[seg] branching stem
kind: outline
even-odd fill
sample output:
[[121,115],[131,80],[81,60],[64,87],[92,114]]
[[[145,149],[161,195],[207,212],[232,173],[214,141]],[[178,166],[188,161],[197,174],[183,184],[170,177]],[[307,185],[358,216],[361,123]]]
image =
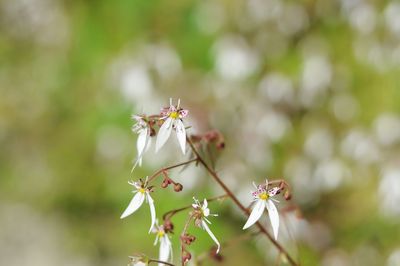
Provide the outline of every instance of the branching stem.
[[[200,155],[189,138],[187,136],[187,141],[196,157],[197,160],[214,179],[222,188],[226,193],[239,208],[248,216],[250,215],[250,211],[244,206],[220,178],[215,171],[211,169],[211,168]],[[261,224],[260,222],[256,222],[256,225],[262,234],[266,235],[266,236],[279,251],[281,253],[284,255],[292,266],[296,266],[300,265],[296,263],[283,246],[280,245],[269,233]]]

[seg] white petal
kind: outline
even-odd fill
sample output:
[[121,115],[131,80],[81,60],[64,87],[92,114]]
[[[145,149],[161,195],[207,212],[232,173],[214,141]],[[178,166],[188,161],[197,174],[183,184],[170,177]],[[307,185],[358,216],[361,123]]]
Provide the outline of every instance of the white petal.
[[204,209],[204,206],[203,209],[203,213],[205,217],[209,216],[210,215],[210,211],[209,208]]
[[263,200],[257,200],[251,213],[246,223],[243,228],[244,229],[246,229],[258,221],[261,216],[262,215],[265,208],[265,201]]
[[266,205],[271,223],[275,239],[277,239],[279,227],[279,215],[277,209],[275,205],[272,200],[267,200]]
[[131,173],[132,173],[134,169],[135,169],[137,165],[141,166],[142,162],[142,157],[138,158],[137,159],[133,166],[132,165]]
[[[162,261],[168,262],[172,248],[172,245],[170,241],[166,235],[161,238],[160,243],[159,256],[159,260]],[[162,266],[166,264],[159,263],[159,266]]]
[[138,153],[136,161],[133,166],[131,170],[131,174],[138,164],[140,167],[142,164],[142,158],[144,153],[147,149],[146,146],[148,146],[148,142],[150,141],[150,137],[148,134],[148,128],[145,128],[140,131],[137,141],[137,153]]
[[217,244],[217,249],[216,253],[218,253],[220,249],[220,244],[213,233],[212,233],[207,224],[203,219],[202,221],[202,225],[205,230],[216,244]]
[[149,136],[147,139],[147,144],[146,145],[145,152],[147,152],[151,146],[152,142],[152,138]]
[[137,139],[137,147],[138,157],[141,157],[145,149],[147,141],[148,134],[148,130],[149,129],[145,128],[141,130]]
[[203,203],[203,207],[205,210],[208,206],[208,204],[207,199],[204,199]]
[[186,132],[185,127],[183,123],[180,119],[177,119],[175,122],[176,130],[178,141],[180,145],[181,149],[183,153],[184,155],[186,150],[185,144],[186,146]]
[[152,230],[156,222],[156,215],[154,203],[154,200],[153,200],[148,192],[146,192],[147,198],[148,204],[149,202],[151,217],[151,226],[149,232],[149,234]]
[[[156,237],[154,243],[153,244],[154,246],[158,243],[159,239],[159,237],[158,232],[153,232],[156,233]],[[153,231],[154,231],[154,230],[153,229]]]
[[129,204],[127,208],[123,213],[120,218],[122,219],[128,216],[134,212],[143,204],[145,197],[143,193],[139,192],[137,192]]
[[156,152],[158,152],[160,148],[164,145],[170,136],[172,129],[172,125],[173,119],[169,117],[170,118],[167,118],[161,127],[157,135],[156,144]]

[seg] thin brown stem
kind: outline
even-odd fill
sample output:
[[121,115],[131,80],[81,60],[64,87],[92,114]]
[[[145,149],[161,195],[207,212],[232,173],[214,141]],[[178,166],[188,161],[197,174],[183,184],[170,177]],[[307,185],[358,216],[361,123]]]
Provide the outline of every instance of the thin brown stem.
[[184,254],[186,251],[185,247],[185,243],[183,242],[183,238],[184,238],[189,225],[189,224],[193,218],[193,214],[190,214],[190,215],[184,226],[184,227],[180,236],[181,248],[181,265],[184,266],[186,262],[186,259],[184,258]]
[[[189,138],[187,136],[187,141],[189,144],[198,161],[214,179],[222,188],[226,193],[241,210],[248,216],[250,215],[250,211],[244,206],[232,192],[219,177],[215,171],[213,171],[200,155]],[[294,260],[288,253],[285,248],[278,243],[261,224],[260,222],[256,222],[256,225],[261,232],[265,235],[282,254],[284,254],[292,266],[299,266]]]
[[148,262],[149,266],[150,264],[150,263],[154,262],[155,263],[161,263],[165,265],[174,266],[175,266],[174,264],[167,262],[154,259],[150,259]]
[[150,182],[156,177],[160,174],[164,172],[181,166],[189,164],[198,160],[196,157],[195,159],[193,159],[180,163],[167,167],[162,168],[157,171],[148,178],[148,182]]

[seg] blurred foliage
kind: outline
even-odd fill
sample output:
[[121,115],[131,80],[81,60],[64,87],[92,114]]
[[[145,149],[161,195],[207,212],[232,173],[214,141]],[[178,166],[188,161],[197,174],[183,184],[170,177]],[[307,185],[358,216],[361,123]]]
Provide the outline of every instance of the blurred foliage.
[[[189,110],[194,132],[202,132],[211,128],[219,129],[226,136],[227,148],[219,157],[217,168],[227,183],[243,201],[250,202],[251,180],[261,182],[266,176],[287,178],[295,189],[293,201],[302,210],[303,220],[288,212],[295,240],[282,236],[284,245],[305,265],[400,265],[399,193],[400,93],[399,81],[400,53],[399,4],[395,1],[285,1],[271,0],[231,1],[101,0],[95,1],[1,0],[0,8],[0,211],[8,215],[0,220],[0,265],[15,265],[125,265],[133,252],[142,252],[157,258],[158,248],[152,246],[154,236],[146,234],[150,217],[147,205],[128,218],[120,221],[119,216],[132,197],[126,181],[149,175],[161,167],[184,159],[172,144],[161,155],[146,155],[144,167],[129,173],[135,155],[136,136],[130,132],[132,113],[144,111],[156,113],[171,97],[182,98],[182,102]],[[189,169],[181,173],[172,173],[186,186],[182,193],[158,190],[154,196],[159,217],[166,211],[190,204],[192,195],[202,198],[220,193],[201,169]],[[277,259],[273,248],[260,237],[254,241],[246,240],[222,250],[225,265],[269,265]],[[222,243],[240,235],[244,218],[227,202],[211,205],[212,211],[221,215],[212,224],[215,233]],[[206,251],[213,244],[204,231],[193,229],[198,238],[192,246],[194,256]],[[175,227],[181,229],[187,214],[176,215]],[[172,239],[178,259],[177,232]],[[203,265],[215,265],[208,258]]]

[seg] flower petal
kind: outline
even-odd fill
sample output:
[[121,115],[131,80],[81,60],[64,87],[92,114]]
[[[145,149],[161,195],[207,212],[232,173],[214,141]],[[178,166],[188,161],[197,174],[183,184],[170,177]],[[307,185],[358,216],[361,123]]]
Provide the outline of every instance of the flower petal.
[[[172,250],[172,246],[171,242],[168,237],[168,236],[164,235],[166,236],[161,237],[160,241],[159,258],[160,261],[168,262]],[[166,264],[160,263],[159,262],[159,266],[162,266]]]
[[156,222],[156,215],[154,203],[154,200],[153,200],[148,192],[146,192],[147,198],[148,204],[149,202],[151,217],[151,226],[149,232],[149,234],[152,230]]
[[178,141],[180,145],[181,149],[183,153],[184,155],[186,150],[185,144],[186,146],[186,132],[185,127],[183,123],[180,119],[177,119],[175,122],[176,130]]
[[120,218],[122,219],[128,216],[133,213],[143,204],[145,197],[143,193],[139,192],[137,192],[134,196],[126,209],[123,213]]
[[217,249],[216,253],[218,253],[220,249],[220,244],[219,242],[213,233],[212,233],[207,224],[203,219],[202,221],[202,225],[204,229],[209,235],[212,239],[217,245]]
[[[153,244],[154,246],[158,243],[159,239],[159,237],[158,232],[153,232],[156,233],[156,237],[154,243]],[[154,230],[153,229],[153,231],[154,231]]]
[[[135,169],[137,165],[141,166],[142,164],[142,158],[145,151],[147,150],[149,141],[150,141],[150,137],[148,134],[148,129],[146,128],[140,131],[137,141],[137,153],[138,151],[137,159],[135,163],[132,168],[131,173]],[[147,149],[146,147],[147,145]]]
[[275,239],[276,240],[278,235],[279,225],[279,215],[276,207],[272,200],[267,200],[266,205],[271,223]]
[[147,144],[146,145],[145,152],[147,152],[151,146],[152,142],[152,138],[149,136],[147,139]]
[[179,111],[179,116],[180,118],[184,118],[188,115],[189,111],[185,109],[183,109]]
[[139,133],[139,135],[137,139],[137,147],[138,157],[141,157],[145,149],[147,141],[148,133],[148,128],[143,128]]
[[169,117],[169,118],[166,119],[160,129],[157,135],[156,144],[156,152],[158,152],[160,148],[164,145],[170,136],[172,129],[172,127],[173,119]]
[[244,229],[246,229],[258,221],[261,216],[262,215],[265,208],[265,201],[263,200],[257,200],[251,213],[246,223],[243,228]]
[[208,205],[207,199],[204,199],[203,204],[203,209],[205,209],[209,206]]

